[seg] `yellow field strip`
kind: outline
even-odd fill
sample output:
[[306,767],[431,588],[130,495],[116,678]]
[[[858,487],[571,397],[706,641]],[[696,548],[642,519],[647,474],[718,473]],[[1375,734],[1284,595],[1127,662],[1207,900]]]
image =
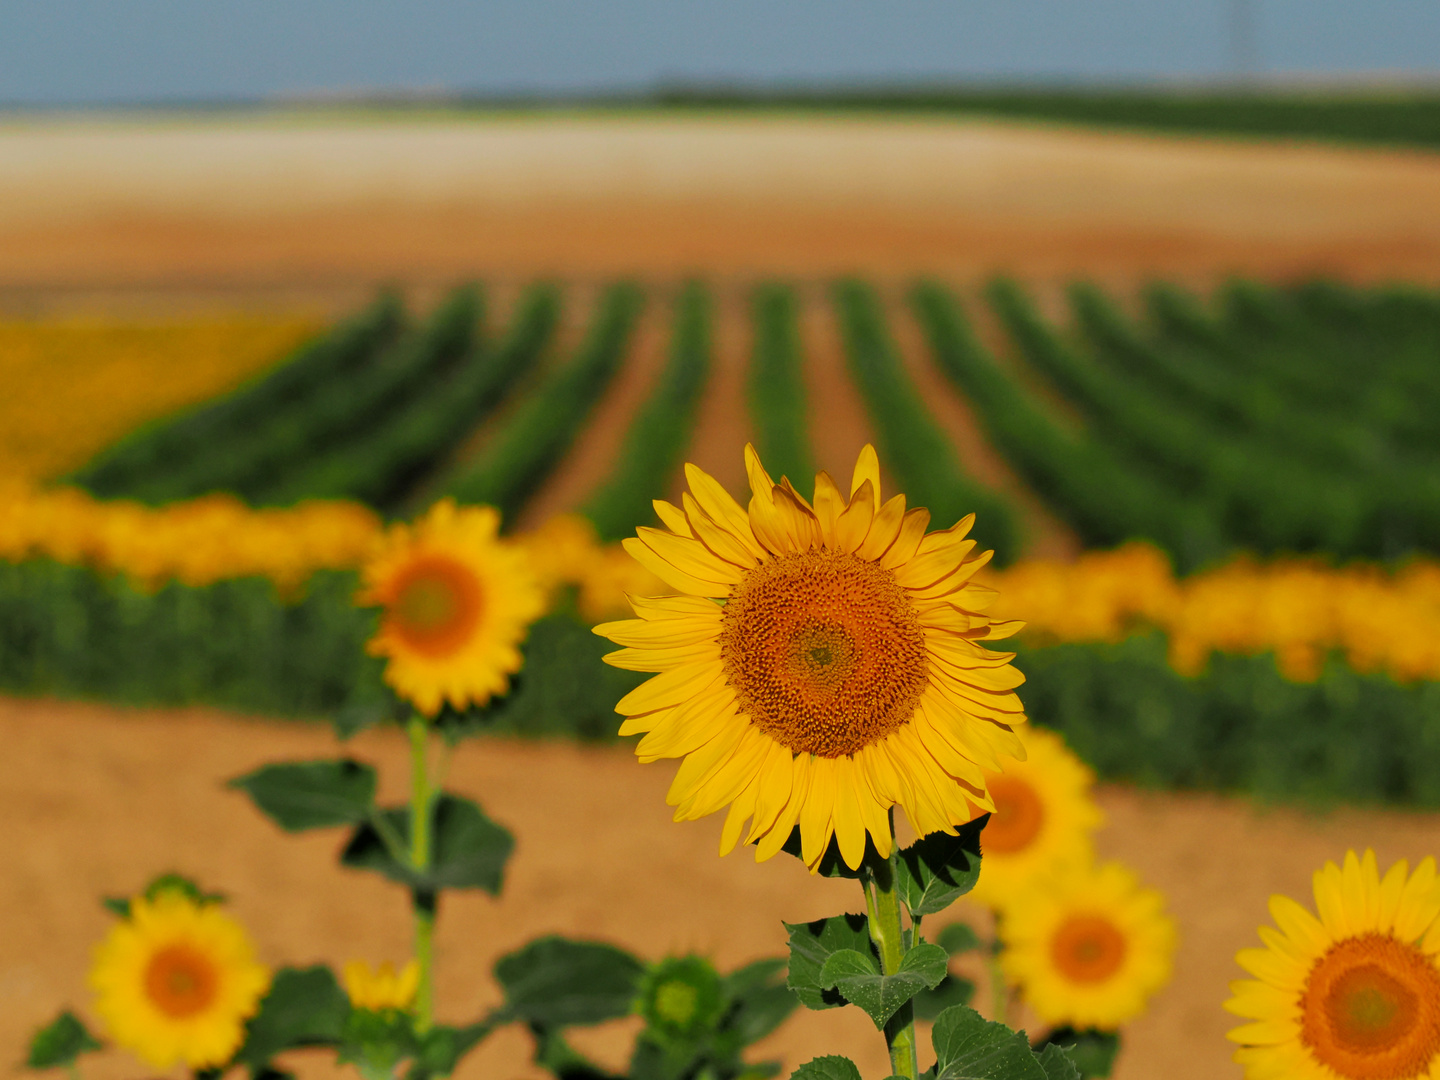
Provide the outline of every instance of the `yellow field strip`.
[[0,321],[0,431],[0,475],[35,480],[56,476],[85,462],[93,454],[146,421],[222,393],[282,358],[319,327],[309,318],[226,317],[130,323],[95,320]]
[[[1087,553],[1074,562],[1029,560],[981,578],[1000,592],[994,615],[1028,621],[1023,640],[1034,643],[1118,641],[1132,632],[1154,627],[1168,636],[1172,664],[1183,673],[1197,673],[1213,651],[1252,654],[1273,650],[1283,673],[1300,682],[1317,678],[1326,654],[1339,651],[1357,671],[1387,673],[1399,680],[1440,679],[1440,562],[1417,559],[1395,571],[1367,563],[1333,567],[1319,560],[1279,559],[1264,564],[1243,558],[1212,571],[1177,580],[1163,552],[1134,543],[1113,551]],[[14,483],[0,492],[0,558],[13,563],[39,557],[124,574],[153,589],[173,579],[193,586],[250,574],[268,577],[283,591],[294,591],[316,570],[357,568],[373,553],[384,526],[374,512],[356,503],[313,501],[288,509],[251,510],[229,496],[213,496],[154,509],[128,501],[101,502],[75,489],[48,489]],[[577,586],[582,612],[594,620],[623,612],[625,594],[651,595],[670,591],[615,545],[601,545],[585,519],[564,515],[521,537],[548,587]]]

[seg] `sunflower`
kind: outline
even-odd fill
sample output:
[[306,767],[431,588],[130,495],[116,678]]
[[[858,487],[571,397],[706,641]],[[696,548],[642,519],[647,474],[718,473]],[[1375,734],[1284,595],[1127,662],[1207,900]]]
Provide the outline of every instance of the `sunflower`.
[[377,1012],[388,1010],[408,1010],[412,1004],[418,991],[420,971],[418,963],[412,959],[397,972],[392,964],[387,962],[374,969],[362,960],[351,960],[343,968],[343,980],[347,995],[354,1008]]
[[1006,905],[999,932],[1004,948],[1000,960],[1008,980],[1021,986],[1026,1000],[1041,1019],[1051,1024],[1112,1029],[1143,1011],[1147,998],[1169,981],[1176,936],[1174,922],[1163,912],[1164,900],[1158,891],[1142,887],[1132,871],[1117,862],[1097,866],[1068,866],[1052,877],[1035,879]]
[[625,647],[605,658],[616,667],[658,674],[618,702],[622,734],[647,733],[636,748],[641,761],[684,757],[668,795],[677,820],[697,819],[729,805],[720,852],[733,850],[747,818],[759,861],[772,857],[799,826],[804,860],[814,871],[833,836],[850,868],[863,861],[867,832],[883,858],[893,848],[888,808],[900,805],[917,833],[953,832],[979,809],[992,810],[984,775],[1026,752],[1013,728],[1025,719],[1015,689],[1023,680],[1007,653],[989,652],[978,641],[1012,635],[1022,624],[995,622],[981,614],[995,593],[970,579],[990,558],[966,537],[975,516],[927,536],[928,510],[907,508],[903,494],[882,501],[877,454],[867,445],[858,458],[847,499],[826,472],[816,476],[813,502],[807,502],[787,480],[774,483],[749,445],[744,455],[753,494],[747,511],[710,476],[689,464],[683,506],[655,503],[665,529],[642,528],[623,543],[632,556],[683,595],[631,599],[638,619],[598,625],[594,631]]
[[530,623],[543,612],[544,594],[531,572],[523,550],[498,538],[499,513],[491,507],[458,508],[448,499],[438,502],[412,527],[397,525],[391,529],[380,552],[363,570],[364,586],[356,602],[383,606],[379,630],[368,646],[370,652],[388,657],[385,680],[424,714],[435,715],[445,700],[459,710],[507,691],[509,678],[523,663],[518,647]]
[[1278,929],[1262,926],[1258,932],[1267,947],[1241,950],[1236,961],[1257,979],[1234,981],[1227,1010],[1253,1021],[1229,1032],[1229,1039],[1243,1045],[1234,1054],[1249,1078],[1293,1078],[1297,1080],[1414,1080],[1440,1077],[1440,900],[1434,858],[1425,858],[1411,875],[1403,859],[1380,878],[1373,850],[1360,859],[1350,850],[1341,869],[1330,861],[1314,875],[1313,888],[1319,919],[1289,897],[1273,895],[1268,906]]
[[1029,880],[1055,869],[1061,863],[1087,864],[1093,860],[1090,834],[1104,819],[1089,795],[1094,773],[1067,748],[1059,735],[1029,726],[1021,729],[1021,740],[1027,752],[1026,760],[1006,763],[1003,773],[986,773],[985,782],[995,809],[981,836],[982,861],[980,878],[970,897],[993,908],[1003,908],[1010,898],[1020,894]]
[[179,1061],[196,1070],[224,1064],[242,1044],[245,1020],[255,1012],[269,984],[269,973],[254,959],[252,946],[241,925],[214,905],[199,903],[177,892],[162,892],[152,900],[137,898],[131,901],[129,917],[115,925],[97,949],[89,980],[97,995],[96,1007],[113,1039],[156,1068],[167,1068]]

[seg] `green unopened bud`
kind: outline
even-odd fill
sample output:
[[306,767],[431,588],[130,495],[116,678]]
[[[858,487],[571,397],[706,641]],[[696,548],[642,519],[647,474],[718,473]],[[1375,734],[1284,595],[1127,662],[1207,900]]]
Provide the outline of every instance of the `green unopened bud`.
[[726,1004],[721,978],[712,965],[698,955],[668,959],[653,966],[642,983],[639,1008],[652,1034],[665,1041],[696,1039],[713,1029],[721,1019]]

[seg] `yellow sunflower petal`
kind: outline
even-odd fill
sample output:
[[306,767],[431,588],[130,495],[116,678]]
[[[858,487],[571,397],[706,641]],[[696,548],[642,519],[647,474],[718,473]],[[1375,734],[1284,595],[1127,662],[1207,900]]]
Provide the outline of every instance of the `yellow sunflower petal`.
[[664,525],[674,533],[684,537],[693,537],[695,534],[681,509],[663,500],[653,500],[652,505],[657,515]]
[[872,444],[866,443],[860,451],[853,471],[850,495],[852,503],[860,495],[864,484],[869,483],[873,511],[878,511],[881,505],[881,488],[878,456]]

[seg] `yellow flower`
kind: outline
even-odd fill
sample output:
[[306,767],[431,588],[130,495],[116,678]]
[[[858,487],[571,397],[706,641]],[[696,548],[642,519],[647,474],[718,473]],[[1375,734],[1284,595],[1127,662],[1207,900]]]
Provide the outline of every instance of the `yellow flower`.
[[1149,997],[1169,981],[1176,936],[1174,922],[1163,912],[1164,900],[1158,891],[1142,887],[1132,871],[1117,862],[1099,866],[1069,867],[1052,877],[1035,880],[1006,906],[1000,928],[1004,949],[1000,958],[1007,978],[1022,987],[1025,998],[1037,1015],[1047,1023],[1113,1029],[1142,1012]]
[[367,646],[372,653],[389,657],[385,680],[424,714],[435,715],[446,700],[459,710],[507,691],[509,678],[523,663],[518,647],[532,621],[543,612],[544,594],[531,572],[523,550],[498,538],[499,513],[491,507],[458,508],[449,499],[437,503],[412,527],[398,525],[392,528],[381,553],[363,568],[364,586],[356,602],[383,606],[379,631]]
[[228,1061],[242,1043],[245,1020],[255,1012],[270,982],[267,970],[254,959],[252,946],[241,925],[214,905],[200,904],[178,893],[166,892],[151,900],[137,898],[131,902],[130,917],[116,924],[97,949],[89,980],[97,995],[96,1007],[113,1039],[156,1068],[168,1068],[180,1060],[193,1070],[216,1066]]
[[343,980],[347,994],[353,1007],[377,1012],[389,1009],[406,1010],[411,1006],[418,990],[420,970],[416,961],[412,959],[397,972],[392,964],[384,962],[375,970],[363,960],[351,960],[343,968]]
[[1396,862],[1381,880],[1373,851],[1367,850],[1362,860],[1349,850],[1342,869],[1330,861],[1314,875],[1313,888],[1319,919],[1288,896],[1271,896],[1270,912],[1278,928],[1260,927],[1259,934],[1267,947],[1241,950],[1236,961],[1257,978],[1233,982],[1226,1009],[1252,1021],[1229,1032],[1229,1039],[1243,1045],[1234,1054],[1249,1079],[1304,1080],[1414,1080],[1440,1077],[1440,896],[1434,858],[1425,858],[1409,876],[1406,861]]
[[685,595],[631,600],[639,618],[597,626],[594,631],[625,647],[605,658],[617,668],[660,673],[618,702],[623,734],[648,732],[636,749],[641,761],[684,757],[668,795],[678,820],[695,819],[730,806],[721,841],[722,855],[735,847],[747,818],[759,860],[774,856],[798,824],[805,862],[815,870],[833,835],[848,866],[860,865],[868,833],[883,856],[892,849],[888,808],[900,805],[918,833],[951,832],[974,816],[973,804],[990,810],[983,777],[1025,751],[1013,728],[1024,720],[1011,653],[990,653],[977,642],[1015,633],[1019,623],[995,623],[981,613],[994,595],[969,579],[987,560],[966,537],[973,514],[947,530],[926,535],[929,511],[906,508],[903,494],[881,501],[878,458],[868,445],[859,456],[847,499],[825,472],[817,475],[813,504],[768,476],[751,446],[744,453],[753,495],[746,511],[711,477],[689,464],[683,507],[655,503],[667,530],[643,528],[623,545],[638,561]]
[[1089,795],[1094,773],[1069,750],[1060,737],[1048,731],[1028,727],[1020,730],[1027,755],[1026,760],[1007,762],[1003,773],[987,773],[985,783],[996,809],[981,835],[981,875],[970,897],[993,908],[1004,908],[1010,899],[1024,892],[1029,881],[1063,863],[1088,864],[1092,859],[1091,832],[1102,823],[1103,816]]

